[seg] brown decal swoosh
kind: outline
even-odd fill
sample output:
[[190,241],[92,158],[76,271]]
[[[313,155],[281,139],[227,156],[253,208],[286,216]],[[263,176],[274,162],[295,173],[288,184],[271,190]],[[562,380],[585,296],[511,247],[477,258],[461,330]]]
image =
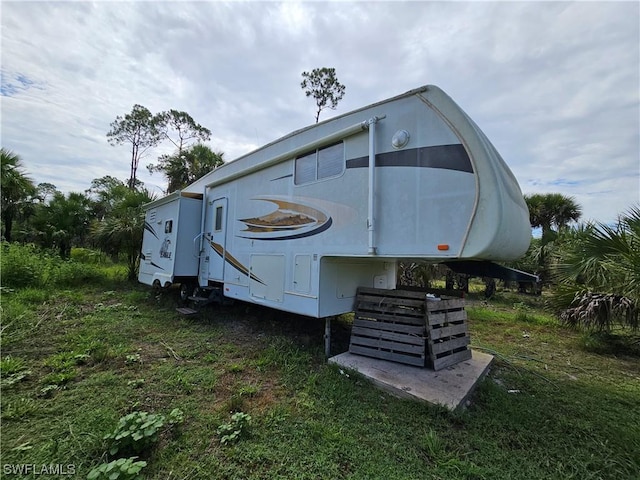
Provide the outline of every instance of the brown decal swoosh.
[[250,270],[240,262],[227,251],[219,244],[214,242],[210,242],[212,249],[222,258],[233,267],[245,275],[249,276],[252,279],[264,285],[266,285],[263,281],[250,272]]
[[[321,211],[310,206],[285,200],[266,198],[255,198],[255,200],[267,201],[275,204],[278,208],[269,214],[258,217],[240,219],[247,227],[242,231],[250,234],[239,236],[243,238],[263,240],[278,240],[300,238],[316,234],[328,229],[332,222],[331,218]],[[278,233],[283,232],[278,236],[265,236],[260,234]],[[298,233],[299,230],[307,230],[303,233]]]

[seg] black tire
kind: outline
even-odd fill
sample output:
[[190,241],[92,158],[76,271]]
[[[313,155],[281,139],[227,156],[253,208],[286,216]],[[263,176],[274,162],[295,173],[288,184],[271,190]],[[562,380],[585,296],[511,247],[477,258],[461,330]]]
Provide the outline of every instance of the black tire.
[[192,296],[195,287],[193,284],[189,283],[181,283],[180,287],[179,296],[181,302],[185,303],[188,301],[188,297]]

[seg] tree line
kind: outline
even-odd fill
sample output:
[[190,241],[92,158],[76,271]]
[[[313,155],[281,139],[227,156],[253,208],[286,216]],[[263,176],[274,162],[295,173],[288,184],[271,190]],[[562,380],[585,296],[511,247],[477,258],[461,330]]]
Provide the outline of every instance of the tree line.
[[131,160],[130,177],[125,181],[110,176],[94,179],[84,192],[71,192],[65,195],[50,183],[35,183],[24,170],[20,156],[4,148],[1,149],[2,200],[1,216],[3,240],[34,244],[44,248],[56,250],[62,259],[69,259],[72,246],[97,248],[115,258],[122,255],[126,258],[129,279],[136,278],[144,225],[143,205],[155,199],[155,195],[137,179],[138,164],[149,150],[166,140],[175,147],[174,153],[160,156],[156,162],[147,166],[150,172],[160,172],[166,177],[168,194],[182,188],[224,163],[222,152],[216,152],[202,142],[209,140],[211,131],[197,123],[188,113],[174,110],[152,114],[146,107],[135,104],[130,113],[116,117],[106,135],[108,142],[113,145],[127,144],[130,148]]
[[163,173],[168,183],[167,194],[186,186],[223,163],[223,152],[215,152],[202,142],[209,141],[212,132],[198,123],[186,112],[173,109],[153,114],[144,106],[135,104],[130,113],[118,117],[111,123],[107,138],[111,145],[127,145],[130,149],[130,174],[126,185],[133,190],[138,186],[137,173],[139,162],[150,149],[157,146],[163,141],[168,141],[176,148],[173,154],[160,156],[156,164],[150,163],[147,167],[150,173],[157,172]]

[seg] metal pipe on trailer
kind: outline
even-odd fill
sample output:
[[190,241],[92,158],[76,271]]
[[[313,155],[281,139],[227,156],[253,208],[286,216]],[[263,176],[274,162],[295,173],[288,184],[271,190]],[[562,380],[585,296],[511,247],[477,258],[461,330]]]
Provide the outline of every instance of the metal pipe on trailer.
[[374,217],[375,211],[375,168],[376,146],[376,124],[379,120],[384,119],[387,115],[375,116],[364,122],[369,131],[369,147],[368,180],[368,216],[367,220],[368,240],[368,254],[372,255],[376,255],[375,238],[374,240],[375,230],[375,221]]

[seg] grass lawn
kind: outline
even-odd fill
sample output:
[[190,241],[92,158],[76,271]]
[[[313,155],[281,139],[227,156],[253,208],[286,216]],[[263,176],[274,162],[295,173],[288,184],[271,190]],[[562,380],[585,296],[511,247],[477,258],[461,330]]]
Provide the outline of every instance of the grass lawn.
[[[105,436],[113,432],[121,417],[137,410],[166,416],[177,407],[184,412],[184,421],[170,429],[167,423],[160,429],[157,442],[135,454],[147,464],[140,474],[149,479],[539,479],[640,479],[640,357],[634,347],[609,349],[581,333],[563,328],[540,309],[540,298],[501,293],[489,302],[472,299],[467,306],[473,348],[496,355],[496,362],[464,411],[451,413],[440,407],[390,397],[356,375],[347,376],[325,362],[323,351],[324,322],[239,303],[229,307],[212,307],[191,318],[175,312],[174,292],[158,294],[142,286],[115,283],[60,291],[29,289],[2,292],[2,405],[1,448],[4,478],[21,478],[8,469],[22,464],[71,466],[76,478],[86,478],[92,468],[112,460]],[[238,441],[222,443],[217,427],[232,424],[232,412],[244,412],[252,417]],[[333,354],[348,349],[349,315],[333,322]],[[70,478],[52,473],[41,478]]]

